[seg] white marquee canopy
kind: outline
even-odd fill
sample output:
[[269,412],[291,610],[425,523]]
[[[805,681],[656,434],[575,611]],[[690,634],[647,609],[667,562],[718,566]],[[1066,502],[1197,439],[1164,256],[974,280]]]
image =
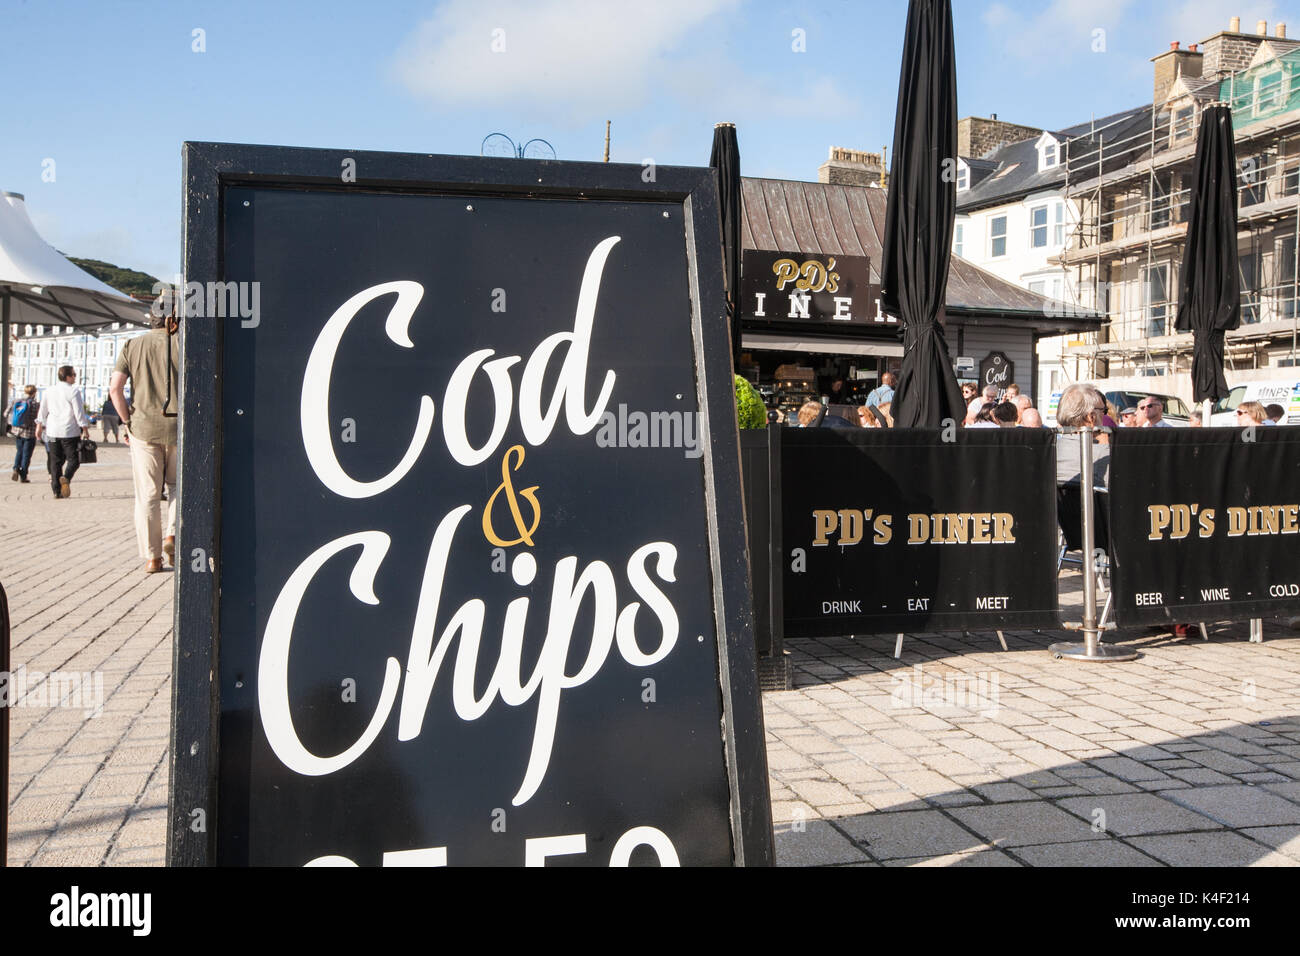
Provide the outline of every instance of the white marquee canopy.
[[114,322],[148,323],[148,308],[97,279],[75,265],[43,240],[29,217],[23,195],[0,191],[0,308],[11,327],[29,324],[69,326],[79,331],[93,332]]

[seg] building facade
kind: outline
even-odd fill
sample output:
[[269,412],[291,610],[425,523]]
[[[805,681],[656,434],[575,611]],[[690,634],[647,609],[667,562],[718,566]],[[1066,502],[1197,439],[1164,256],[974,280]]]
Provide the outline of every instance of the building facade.
[[1191,398],[1192,335],[1174,329],[1186,234],[1197,131],[1202,113],[1211,102],[1228,102],[1232,109],[1238,167],[1238,260],[1241,295],[1241,327],[1226,335],[1225,364],[1230,385],[1254,378],[1290,377],[1297,363],[1297,251],[1300,247],[1300,41],[1288,39],[1282,23],[1271,37],[1263,20],[1252,34],[1241,33],[1236,18],[1230,28],[1184,50],[1178,42],[1155,58],[1152,105],[1074,136],[1065,144],[1066,196],[1078,209],[1078,223],[1058,261],[1068,271],[1075,302],[1107,314],[1104,329],[1067,350],[1083,361],[1085,378],[1114,380],[1117,387],[1132,387],[1138,379],[1151,391]]
[[27,384],[36,385],[40,397],[48,387],[58,382],[57,371],[60,366],[71,365],[77,370],[77,385],[82,390],[87,411],[97,413],[108,396],[109,380],[119,353],[125,342],[148,331],[144,328],[123,323],[114,323],[95,334],[74,330],[68,326],[28,326],[18,329],[11,346],[10,366],[14,389],[17,394]]
[[[957,212],[954,226],[953,253],[1014,284],[1061,304],[1062,309],[1076,298],[1068,286],[1069,275],[1057,258],[1065,249],[1078,220],[1078,206],[1065,195],[1066,177],[1063,145],[1083,128],[1049,131],[1000,121],[995,118],[968,117],[959,122],[956,172]],[[1077,363],[1065,355],[1069,336],[1049,336],[1037,340],[1037,382],[1021,384],[1024,389],[1044,396],[1058,391],[1078,374]]]

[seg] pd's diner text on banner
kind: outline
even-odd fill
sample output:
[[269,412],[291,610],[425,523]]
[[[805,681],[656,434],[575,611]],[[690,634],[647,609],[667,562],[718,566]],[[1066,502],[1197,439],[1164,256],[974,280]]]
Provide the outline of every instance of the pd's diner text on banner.
[[1118,429],[1112,441],[1110,473],[1110,522],[1116,621],[1120,626],[1242,619],[1300,613],[1300,427],[1257,427],[1250,429]]
[[1055,456],[1051,432],[1027,429],[968,430],[914,429],[904,430],[792,429],[782,435],[784,634],[789,637],[922,631],[1057,626]]

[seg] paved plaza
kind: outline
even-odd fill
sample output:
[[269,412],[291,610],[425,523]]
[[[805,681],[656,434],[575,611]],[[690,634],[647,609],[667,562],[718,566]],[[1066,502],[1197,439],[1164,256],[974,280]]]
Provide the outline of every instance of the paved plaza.
[[[1053,660],[1045,648],[1062,633],[1008,632],[1006,653],[992,633],[908,636],[901,661],[893,659],[893,635],[791,642],[795,690],[765,694],[768,751],[779,863],[790,865],[1054,866],[1300,865],[1300,633],[1268,620],[1263,645],[1246,642],[1247,624],[1209,625],[1210,641],[1143,630],[1117,635],[1144,655],[1136,663],[1093,665]],[[36,467],[29,485],[14,484],[0,471],[0,581],[8,592],[13,628],[12,669],[62,675],[89,675],[61,705],[12,709],[9,864],[13,865],[161,865],[164,861],[172,624],[172,575],[144,575],[131,530],[131,484],[126,449],[110,444],[73,481],[73,498],[56,502]],[[1061,578],[1067,602],[1077,599],[1078,574]],[[12,440],[0,441],[0,462],[12,460]],[[102,710],[86,690],[102,687]]]

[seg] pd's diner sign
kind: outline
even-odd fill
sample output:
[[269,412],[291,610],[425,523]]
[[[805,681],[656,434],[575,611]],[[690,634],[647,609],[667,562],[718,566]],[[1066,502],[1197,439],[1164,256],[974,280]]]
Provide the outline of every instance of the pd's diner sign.
[[[256,284],[261,311],[255,323],[186,317],[179,595],[171,862],[237,865],[706,865],[771,861],[770,826],[740,505],[737,445],[713,182],[708,170],[660,170],[655,185],[640,182],[639,168],[187,144],[187,250],[189,281]],[[655,443],[618,440],[617,415],[626,407],[668,424]],[[356,183],[324,178],[353,159]]]
[[1300,427],[1257,427],[1245,429],[1118,429],[1112,438],[1109,487],[1109,527],[1116,620],[1120,626],[1206,622],[1292,615],[1300,612]]
[[780,435],[784,629],[785,637],[1054,626],[1059,623],[1054,565],[1056,537],[1054,486],[1055,457],[1052,433],[1039,429],[944,430],[936,429],[790,429]]
[[837,326],[851,326],[859,330],[874,330],[884,337],[895,338],[899,327],[896,319],[883,314],[880,309],[878,284],[872,283],[869,257],[744,250],[742,256],[741,297],[742,317],[748,321],[778,325],[821,324]]

